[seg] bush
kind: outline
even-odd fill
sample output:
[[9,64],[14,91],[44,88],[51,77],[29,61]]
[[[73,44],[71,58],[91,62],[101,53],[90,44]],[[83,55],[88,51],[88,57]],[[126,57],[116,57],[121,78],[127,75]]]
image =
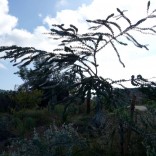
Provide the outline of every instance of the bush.
[[15,102],[13,101],[11,97],[14,93],[15,92],[3,91],[5,92],[0,92],[0,112],[4,112],[2,113],[7,112],[9,112],[11,108],[13,108],[15,106]]
[[18,92],[13,96],[11,96],[11,97],[16,104],[16,109],[19,110],[27,108],[36,108],[41,102],[42,95],[42,91],[38,90],[28,91],[23,90]]
[[47,109],[38,110],[34,109],[30,110],[32,109],[23,109],[19,111],[15,111],[14,109],[11,122],[13,131],[21,136],[23,136],[27,134],[28,133],[29,133],[34,129],[32,128],[38,127],[44,125],[44,126],[49,125],[52,123],[53,119],[50,113]]
[[28,121],[26,120],[30,120],[34,119],[36,123],[36,126],[38,126],[51,123],[52,119],[51,115],[47,108],[39,110],[33,109],[23,109],[19,111],[15,111],[13,112],[13,116],[18,118],[23,121],[25,120]]
[[61,156],[59,155],[67,156],[76,155],[77,152],[80,152],[84,150],[87,146],[85,139],[78,135],[78,134],[71,124],[67,125],[63,125],[61,126],[63,127],[59,128],[55,125],[51,126],[44,132],[44,136],[42,136],[38,133],[37,132],[35,128],[33,138],[29,140],[27,139],[21,139],[15,140],[13,141],[8,153],[6,152],[3,153],[3,155],[9,154],[7,155],[10,156],[34,156],[32,155],[39,156],[58,156],[56,155]]

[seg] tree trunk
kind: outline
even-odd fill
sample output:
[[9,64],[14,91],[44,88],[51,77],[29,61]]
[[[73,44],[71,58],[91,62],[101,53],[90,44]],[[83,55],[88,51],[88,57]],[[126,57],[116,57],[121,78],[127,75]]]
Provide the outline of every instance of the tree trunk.
[[90,101],[91,97],[91,91],[89,90],[87,94],[87,98],[86,102],[87,108],[87,114],[90,114],[91,106],[91,99]]

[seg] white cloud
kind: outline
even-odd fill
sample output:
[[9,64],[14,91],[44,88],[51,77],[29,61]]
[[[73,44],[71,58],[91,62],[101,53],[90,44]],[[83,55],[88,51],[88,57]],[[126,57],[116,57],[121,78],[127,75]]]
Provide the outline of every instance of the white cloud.
[[88,24],[85,22],[86,18],[80,13],[82,12],[70,10],[64,10],[59,12],[58,11],[56,18],[52,18],[48,16],[44,19],[44,23],[47,23],[50,28],[52,24],[66,24],[64,25],[69,26],[71,24],[73,24],[79,28],[79,32],[83,33],[86,32],[87,28],[88,30]]
[[56,8],[57,8],[68,5],[68,4],[67,0],[58,0],[56,4]]
[[7,69],[6,65],[5,67],[1,62],[0,65],[0,70],[3,69]]
[[37,15],[41,18],[43,15],[40,13]]
[[0,0],[0,35],[2,35],[6,33],[10,33],[10,32],[17,24],[18,19],[15,17],[8,14],[9,9],[8,8],[8,1],[6,0]]
[[0,13],[8,13],[9,9],[8,8],[8,1],[6,0],[0,0],[0,4],[1,8]]
[[[156,56],[154,44],[155,44],[156,37],[152,36],[148,37],[148,36],[141,37],[144,36],[141,34],[136,37],[144,43],[150,43],[150,52],[144,51],[146,50],[136,48],[131,44],[127,47],[122,47],[118,46],[121,57],[125,64],[127,68],[122,68],[114,51],[108,46],[98,55],[98,59],[100,63],[99,72],[104,77],[110,77],[114,79],[126,78],[130,78],[131,74],[142,74],[147,77],[151,77],[156,76],[156,72],[152,69],[156,66]],[[78,27],[80,32],[84,33],[88,29],[89,24],[84,21],[87,19],[104,19],[113,12],[117,14],[116,7],[120,8],[122,10],[130,10],[124,13],[130,17],[131,17],[132,21],[135,21],[146,14],[146,10],[147,0],[143,2],[138,1],[126,0],[108,0],[110,1],[93,0],[90,5],[83,5],[76,10],[64,10],[57,12],[56,17],[53,18],[49,16],[45,17],[42,24],[48,24],[50,29],[52,24],[60,24],[64,23],[66,25],[73,24]],[[10,15],[9,13],[8,0],[0,0],[0,45],[10,45],[14,44],[22,46],[32,46],[37,48],[46,50],[51,51],[56,46],[56,42],[49,39],[47,35],[42,33],[50,31],[44,26],[45,25],[36,27],[32,33],[26,30],[16,28],[18,20],[16,17]],[[67,5],[68,0],[60,0],[56,5]],[[156,0],[151,0],[151,10],[156,8]],[[121,24],[124,26],[125,23],[121,20]],[[152,24],[150,21],[148,24]]]
[[[50,46],[52,48],[50,39],[49,41],[47,36],[44,34],[42,34],[50,31],[43,26],[39,26],[35,28],[34,27],[34,32],[32,33],[24,29],[19,29],[16,27],[18,23],[17,24],[18,20],[16,17],[10,15],[9,12],[8,0],[0,0],[0,38],[0,46],[18,45],[19,46],[32,46],[38,48],[45,49],[43,50],[49,49]],[[46,45],[45,43],[46,41]]]
[[[141,74],[146,77],[151,77],[156,75],[156,71],[152,69],[156,64],[156,59],[155,46],[154,48],[156,38],[155,36],[151,36],[140,34],[133,33],[140,42],[144,44],[149,43],[150,52],[143,49],[136,48],[132,43],[127,47],[118,46],[119,51],[122,59],[126,66],[124,69],[119,62],[117,57],[115,53],[109,46],[102,50],[102,52],[98,55],[98,59],[100,63],[99,73],[105,77],[110,77],[114,79],[129,78],[134,74]],[[134,23],[141,18],[146,16],[147,2],[149,1],[145,0],[144,2],[128,0],[119,0],[113,1],[115,0],[104,1],[99,0],[95,0],[89,5],[83,5],[76,10],[63,10],[57,13],[56,18],[46,17],[44,21],[46,23],[51,27],[51,24],[61,24],[63,23],[67,25],[74,24],[78,27],[81,32],[85,32],[89,25],[84,21],[87,19],[104,19],[112,13],[118,14],[115,8],[119,8],[122,10],[129,10],[125,14],[132,19],[133,24]],[[151,0],[151,6],[150,11],[156,8],[156,1]],[[121,20],[122,27],[125,27],[125,21]],[[151,26],[151,25],[156,23],[151,23],[151,21],[146,24]]]

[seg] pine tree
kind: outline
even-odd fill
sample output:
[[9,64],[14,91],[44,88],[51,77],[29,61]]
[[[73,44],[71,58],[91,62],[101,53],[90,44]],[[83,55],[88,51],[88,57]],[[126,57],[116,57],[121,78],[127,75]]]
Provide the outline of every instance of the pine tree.
[[[138,48],[143,48],[148,50],[147,45],[142,44],[133,36],[131,32],[136,31],[143,34],[150,34],[155,35],[156,33],[155,26],[145,27],[142,25],[150,19],[155,20],[156,16],[156,9],[149,13],[150,4],[148,1],[147,8],[147,16],[141,19],[134,23],[127,17],[125,11],[117,8],[117,15],[111,14],[104,19],[88,20],[86,21],[94,26],[89,27],[89,32],[81,34],[76,26],[72,25],[66,28],[64,24],[59,25],[53,24],[51,29],[49,33],[54,40],[60,40],[61,43],[58,46],[58,48],[53,50],[53,52],[49,52],[41,50],[36,49],[32,47],[7,46],[0,47],[0,52],[7,52],[0,59],[11,59],[11,62],[14,62],[14,66],[19,65],[20,68],[25,67],[37,59],[45,58],[40,62],[39,62],[36,69],[31,72],[38,73],[36,72],[43,69],[47,66],[49,67],[47,71],[43,71],[47,78],[52,79],[53,77],[57,77],[57,71],[60,71],[62,76],[67,74],[70,79],[74,79],[79,78],[73,83],[68,83],[67,88],[73,91],[70,99],[74,99],[76,97],[80,97],[83,103],[87,98],[87,111],[89,114],[90,104],[90,100],[93,95],[100,99],[101,95],[105,97],[105,104],[113,105],[114,107],[118,107],[112,101],[111,99],[113,95],[113,89],[112,84],[116,83],[120,83],[122,81],[115,81],[106,79],[98,75],[98,64],[96,56],[108,45],[110,45],[116,54],[121,65],[125,68],[125,65],[121,59],[117,46],[117,45],[124,46],[128,46],[128,42],[132,43]],[[128,25],[126,28],[122,28],[122,26],[117,22],[121,19],[126,21]],[[47,88],[54,88],[58,85],[52,85],[48,84]],[[108,30],[106,32],[102,32],[100,28],[105,28]],[[37,85],[43,85],[43,81],[42,83]],[[20,58],[21,60],[17,62]],[[67,106],[69,105],[67,102]]]

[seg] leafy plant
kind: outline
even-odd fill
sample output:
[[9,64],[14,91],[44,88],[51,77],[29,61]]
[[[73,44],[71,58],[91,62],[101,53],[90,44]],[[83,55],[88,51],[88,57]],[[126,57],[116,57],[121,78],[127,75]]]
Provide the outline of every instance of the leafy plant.
[[44,136],[41,136],[34,128],[34,133],[33,138],[29,140],[27,139],[23,139],[15,140],[12,145],[9,153],[4,152],[3,155],[7,154],[10,156],[15,156],[13,155],[20,156],[25,156],[30,155],[43,156],[41,155],[50,156],[56,156],[65,155],[70,156],[75,154],[78,152],[82,152],[87,146],[87,144],[85,140],[80,136],[78,134],[71,124],[67,125],[64,125],[60,128],[59,128],[55,125],[54,125],[49,128],[44,132]]
[[29,91],[23,90],[19,91],[14,95],[10,97],[13,99],[11,100],[15,101],[16,105],[15,107],[17,107],[14,109],[21,110],[19,109],[31,108],[35,108],[40,104],[42,95],[42,91],[38,90]]
[[[148,49],[147,45],[139,42],[133,34],[133,31],[143,34],[156,35],[155,24],[149,27],[145,27],[144,24],[150,20],[156,20],[156,10],[150,11],[150,0],[147,5],[147,15],[136,22],[133,23],[127,16],[124,10],[117,9],[117,14],[112,13],[104,19],[88,20],[86,21],[91,25],[92,25],[86,33],[80,33],[77,27],[71,24],[68,28],[63,24],[57,25],[53,24],[49,34],[55,40],[60,41],[58,47],[51,52],[36,49],[31,47],[5,46],[0,48],[0,52],[7,52],[0,58],[5,59],[11,59],[15,66],[17,65],[21,68],[25,67],[37,59],[43,59],[39,61],[37,67],[32,72],[36,73],[43,70],[48,65],[48,71],[44,73],[44,77],[55,80],[56,84],[50,84],[46,81],[44,84],[43,82],[36,84],[41,86],[45,89],[51,89],[53,95],[58,88],[58,86],[69,90],[70,95],[62,100],[64,104],[64,117],[65,117],[70,104],[77,98],[81,99],[81,103],[86,103],[87,114],[90,114],[91,110],[91,99],[94,95],[96,97],[95,108],[97,114],[104,108],[109,111],[114,112],[119,110],[121,114],[117,113],[117,124],[119,128],[120,148],[121,155],[127,155],[131,141],[132,132],[136,133],[149,143],[155,138],[155,134],[149,134],[134,123],[136,99],[134,95],[132,101],[130,104],[130,110],[128,114],[126,111],[126,107],[124,107],[127,103],[123,102],[121,98],[117,98],[120,93],[120,90],[116,91],[112,85],[116,84],[124,88],[122,82],[130,81],[130,80],[119,80],[115,81],[110,79],[106,79],[98,75],[98,69],[97,54],[101,52],[108,45],[110,45],[116,54],[120,64],[124,67],[126,67],[120,56],[117,46],[128,46],[128,43],[133,43],[138,48]],[[139,74],[136,79],[134,75],[131,78],[131,82],[135,86],[147,87],[148,81]],[[128,25],[125,29],[118,23],[122,18]],[[155,83],[151,81],[150,85],[155,87]],[[54,95],[51,100],[54,101]],[[125,132],[127,136],[125,141]],[[103,27],[106,32],[103,32]]]
[[[117,16],[113,13],[108,16],[104,19],[91,20],[87,20],[88,24],[89,23],[94,25],[89,28],[90,31],[83,34],[80,34],[77,27],[71,24],[69,28],[65,28],[64,24],[59,25],[53,24],[50,34],[53,38],[57,40],[61,40],[61,44],[59,44],[59,48],[53,50],[53,53],[49,53],[45,51],[36,49],[31,47],[5,46],[0,48],[0,52],[6,51],[5,55],[0,58],[7,59],[11,59],[11,62],[15,62],[14,65],[20,65],[20,67],[24,67],[37,59],[42,58],[42,61],[38,63],[38,68],[33,71],[36,72],[42,70],[45,66],[49,66],[48,72],[44,73],[48,77],[52,77],[53,74],[57,77],[56,72],[61,70],[62,75],[66,75],[71,78],[80,78],[73,84],[68,83],[67,88],[73,90],[72,98],[76,97],[80,97],[83,103],[85,98],[87,99],[87,112],[90,113],[90,103],[91,95],[96,95],[97,97],[104,96],[106,99],[106,103],[112,104],[111,100],[112,94],[112,84],[117,83],[117,81],[113,81],[109,82],[108,80],[98,76],[98,63],[96,58],[97,54],[105,48],[109,44],[116,53],[120,63],[121,63],[124,68],[125,66],[121,59],[120,55],[118,51],[117,44],[121,46],[127,46],[128,42],[132,42],[137,48],[143,48],[148,50],[147,45],[142,44],[130,33],[134,30],[139,33],[146,34],[151,34],[155,35],[156,31],[154,26],[148,27],[144,27],[142,24],[146,22],[150,19],[156,19],[155,10],[149,13],[150,3],[148,3],[147,8],[147,16],[141,19],[134,23],[126,16],[125,12],[117,8]],[[126,28],[122,28],[118,23],[119,19],[124,19],[128,25]],[[101,31],[102,28],[106,28],[106,32]],[[17,62],[18,58],[22,58],[21,60]],[[52,88],[55,86],[46,86]],[[68,106],[68,103],[66,108],[65,106],[65,111]],[[30,55],[27,57],[26,55]]]
[[16,93],[13,91],[0,91],[0,110],[1,114],[3,111],[3,113],[8,112],[12,111],[10,110],[13,109],[15,107],[15,103],[12,99],[11,96],[12,96]]
[[13,116],[18,118],[23,121],[25,118],[29,118],[29,117],[33,119],[37,122],[37,125],[41,125],[43,124],[50,123],[51,119],[51,114],[46,108],[44,109],[39,110],[33,109],[24,109],[19,111],[15,111],[13,112]]

